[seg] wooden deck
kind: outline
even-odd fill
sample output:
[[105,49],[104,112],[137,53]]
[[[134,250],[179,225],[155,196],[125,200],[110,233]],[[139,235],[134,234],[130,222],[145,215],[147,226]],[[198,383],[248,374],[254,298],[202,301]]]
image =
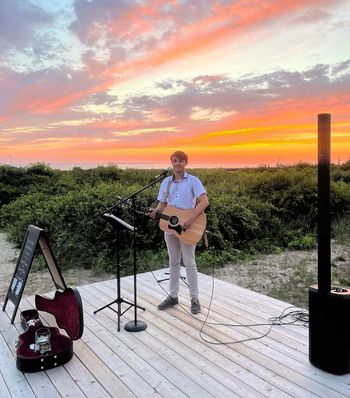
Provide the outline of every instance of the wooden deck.
[[[94,315],[93,311],[113,300],[116,294],[116,282],[112,280],[79,287],[83,302],[85,327],[82,339],[74,343],[74,358],[63,366],[43,372],[23,374],[17,370],[14,360],[14,341],[22,331],[17,314],[15,325],[10,324],[13,307],[8,303],[6,312],[0,311],[0,397],[51,397],[175,397],[230,397],[279,397],[310,397],[339,398],[350,397],[350,375],[335,376],[311,366],[308,359],[308,332],[306,328],[291,326],[274,326],[268,336],[258,340],[226,345],[212,345],[201,339],[199,331],[205,318],[212,291],[212,277],[200,274],[200,296],[203,313],[194,317],[189,314],[189,303],[187,287],[180,283],[180,301],[183,307],[177,306],[166,311],[160,311],[155,307],[165,296],[151,273],[144,273],[137,276],[138,304],[145,307],[146,311],[138,311],[138,318],[149,325],[145,331],[133,333],[124,330],[123,325],[134,318],[134,310],[130,309],[121,318],[122,330],[117,333],[117,314],[108,308]],[[208,322],[236,324],[261,323],[281,314],[288,304],[219,280],[215,279],[213,300]],[[225,342],[241,340],[261,335],[268,330],[268,326],[252,327],[234,327],[210,325],[204,327],[204,338],[214,342]],[[121,280],[123,298],[133,301],[133,277],[128,277]],[[21,300],[20,309],[33,308],[34,297]],[[41,312],[42,319],[54,325],[53,317]],[[164,277],[164,269],[154,273],[159,279]],[[167,281],[162,286],[167,287]]]

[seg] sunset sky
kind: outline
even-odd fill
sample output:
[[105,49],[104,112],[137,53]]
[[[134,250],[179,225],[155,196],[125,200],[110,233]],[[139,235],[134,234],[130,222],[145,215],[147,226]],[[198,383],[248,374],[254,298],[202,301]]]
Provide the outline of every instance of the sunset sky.
[[0,163],[18,165],[43,162],[56,166],[112,163],[150,167],[161,167],[169,165],[169,154],[178,149],[186,151],[190,158],[190,167],[237,166],[317,161],[317,113],[332,113],[332,162],[344,162],[350,159],[350,0],[172,0],[0,0]]

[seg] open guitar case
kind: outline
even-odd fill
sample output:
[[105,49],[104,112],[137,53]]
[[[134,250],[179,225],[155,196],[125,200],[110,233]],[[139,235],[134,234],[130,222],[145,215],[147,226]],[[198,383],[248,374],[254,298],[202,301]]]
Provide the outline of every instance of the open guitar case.
[[[20,313],[21,324],[25,332],[19,335],[17,343],[16,356],[16,365],[19,370],[25,372],[35,372],[50,369],[64,364],[72,358],[73,354],[73,340],[77,340],[81,338],[84,328],[82,303],[80,295],[77,289],[73,288],[66,288],[62,291],[56,291],[53,299],[38,295],[35,296],[35,301],[36,309],[25,310]],[[44,311],[54,315],[58,327],[46,326],[41,322],[38,311]],[[67,335],[61,334],[59,328],[65,330]]]

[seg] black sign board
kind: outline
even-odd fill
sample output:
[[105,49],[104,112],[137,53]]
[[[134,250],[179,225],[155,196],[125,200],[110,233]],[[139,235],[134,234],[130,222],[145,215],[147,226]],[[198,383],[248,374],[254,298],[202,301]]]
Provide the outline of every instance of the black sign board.
[[66,289],[66,285],[49,246],[43,229],[37,227],[31,224],[27,229],[25,238],[21,250],[12,278],[8,291],[6,295],[2,310],[5,311],[8,300],[12,301],[15,307],[11,322],[13,324],[17,311],[25,286],[28,276],[37,248],[40,249],[48,266],[53,281],[57,289]]

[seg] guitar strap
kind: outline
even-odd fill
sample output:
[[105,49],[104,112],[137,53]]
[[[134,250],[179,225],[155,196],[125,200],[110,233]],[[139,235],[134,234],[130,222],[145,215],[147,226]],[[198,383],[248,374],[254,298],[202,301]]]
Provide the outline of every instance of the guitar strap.
[[167,185],[165,197],[165,201],[167,202],[168,197],[170,189],[171,184],[173,180],[173,175],[169,180]]
[[208,234],[206,229],[203,234],[203,238],[202,236],[204,242],[205,248],[206,249],[208,250],[209,249]]

